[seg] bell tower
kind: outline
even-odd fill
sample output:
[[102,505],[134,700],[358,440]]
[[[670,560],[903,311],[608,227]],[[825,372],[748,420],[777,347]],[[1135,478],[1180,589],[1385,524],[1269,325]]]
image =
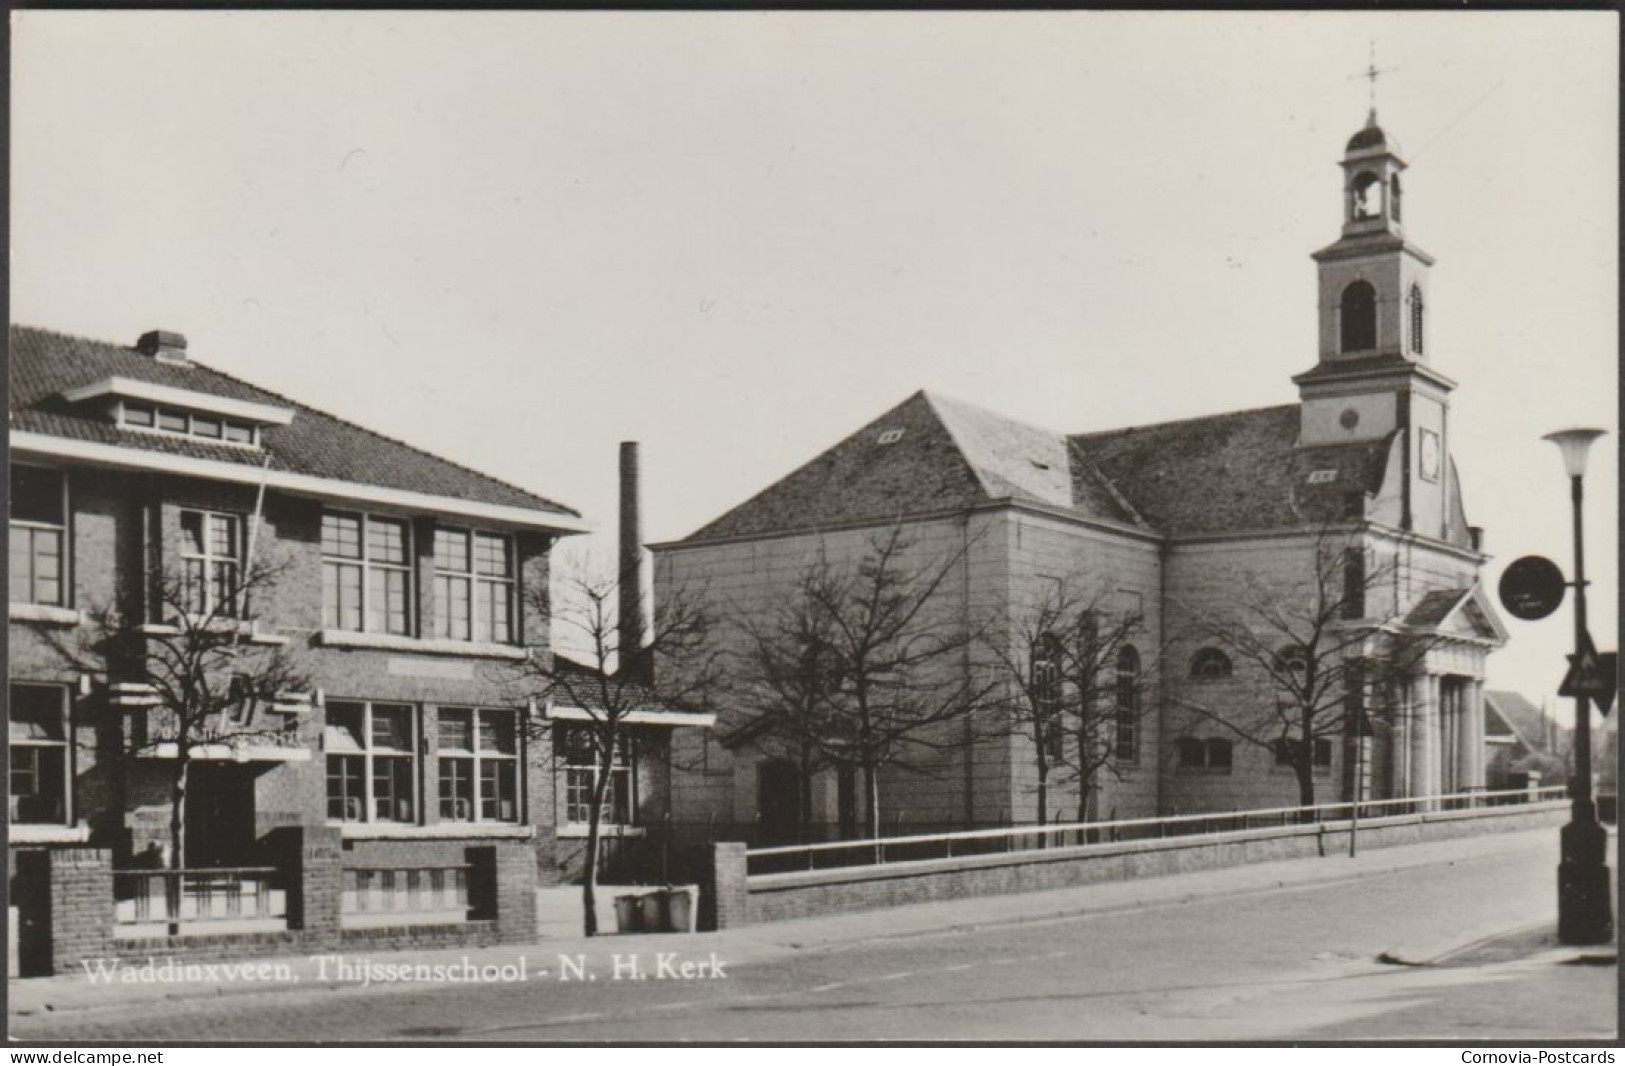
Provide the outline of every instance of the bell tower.
[[1300,445],[1373,444],[1391,437],[1403,471],[1399,525],[1425,535],[1449,539],[1452,533],[1450,470],[1446,438],[1449,395],[1456,383],[1430,366],[1434,343],[1429,321],[1429,272],[1435,260],[1405,238],[1403,174],[1406,168],[1398,145],[1378,124],[1374,106],[1364,126],[1348,140],[1342,161],[1342,225],[1339,240],[1313,254],[1318,273],[1318,361],[1313,368],[1292,378],[1301,393]]

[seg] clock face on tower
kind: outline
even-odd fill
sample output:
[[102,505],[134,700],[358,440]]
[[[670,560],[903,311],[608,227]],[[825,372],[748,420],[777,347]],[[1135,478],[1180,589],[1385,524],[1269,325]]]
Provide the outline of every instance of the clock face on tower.
[[1438,434],[1424,427],[1420,430],[1419,451],[1419,472],[1422,479],[1435,482],[1439,480],[1440,443]]

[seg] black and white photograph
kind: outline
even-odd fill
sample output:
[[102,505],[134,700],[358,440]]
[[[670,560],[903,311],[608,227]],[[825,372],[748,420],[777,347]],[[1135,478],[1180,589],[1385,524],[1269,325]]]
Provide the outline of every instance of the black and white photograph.
[[1108,11],[13,9],[9,23],[7,1034],[14,1045],[64,1048],[262,1045],[848,1044],[1435,1045],[1541,1050],[1618,1044],[1617,942],[1620,22],[1614,10]]

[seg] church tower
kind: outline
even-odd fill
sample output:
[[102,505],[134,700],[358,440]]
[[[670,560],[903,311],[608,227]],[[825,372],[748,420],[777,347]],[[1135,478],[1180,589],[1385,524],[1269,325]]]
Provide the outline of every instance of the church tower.
[[1377,123],[1374,107],[1365,126],[1349,138],[1342,163],[1342,228],[1339,240],[1315,253],[1319,280],[1318,364],[1294,378],[1302,397],[1300,444],[1307,446],[1379,442],[1391,437],[1396,465],[1405,472],[1398,485],[1400,527],[1431,537],[1452,540],[1465,532],[1453,529],[1451,471],[1448,455],[1448,405],[1454,382],[1430,366],[1433,344],[1428,317],[1428,282],[1433,259],[1406,239],[1402,225],[1404,202],[1401,176],[1406,166],[1395,143]]

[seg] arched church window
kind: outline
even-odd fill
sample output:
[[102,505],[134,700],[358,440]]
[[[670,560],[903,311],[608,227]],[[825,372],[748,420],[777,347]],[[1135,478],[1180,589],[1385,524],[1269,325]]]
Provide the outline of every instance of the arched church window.
[[1380,179],[1374,173],[1362,172],[1353,181],[1353,219],[1371,218],[1380,215],[1382,186]]
[[1424,355],[1424,325],[1425,321],[1423,297],[1419,286],[1413,283],[1410,289],[1408,298],[1410,322],[1410,347],[1412,352],[1419,356]]
[[1398,174],[1393,174],[1390,179],[1391,213],[1394,222],[1401,222],[1401,212],[1402,198],[1400,178]]
[[1376,293],[1370,283],[1357,279],[1344,289],[1341,300],[1341,352],[1351,352],[1371,349],[1376,346]]
[[1213,647],[1204,647],[1197,652],[1193,658],[1191,668],[1191,677],[1198,680],[1218,679],[1230,677],[1233,671],[1230,659],[1221,649]]
[[1119,762],[1133,763],[1138,761],[1138,722],[1140,706],[1140,683],[1141,661],[1137,651],[1132,645],[1125,645],[1119,651],[1115,662],[1116,702],[1114,755]]

